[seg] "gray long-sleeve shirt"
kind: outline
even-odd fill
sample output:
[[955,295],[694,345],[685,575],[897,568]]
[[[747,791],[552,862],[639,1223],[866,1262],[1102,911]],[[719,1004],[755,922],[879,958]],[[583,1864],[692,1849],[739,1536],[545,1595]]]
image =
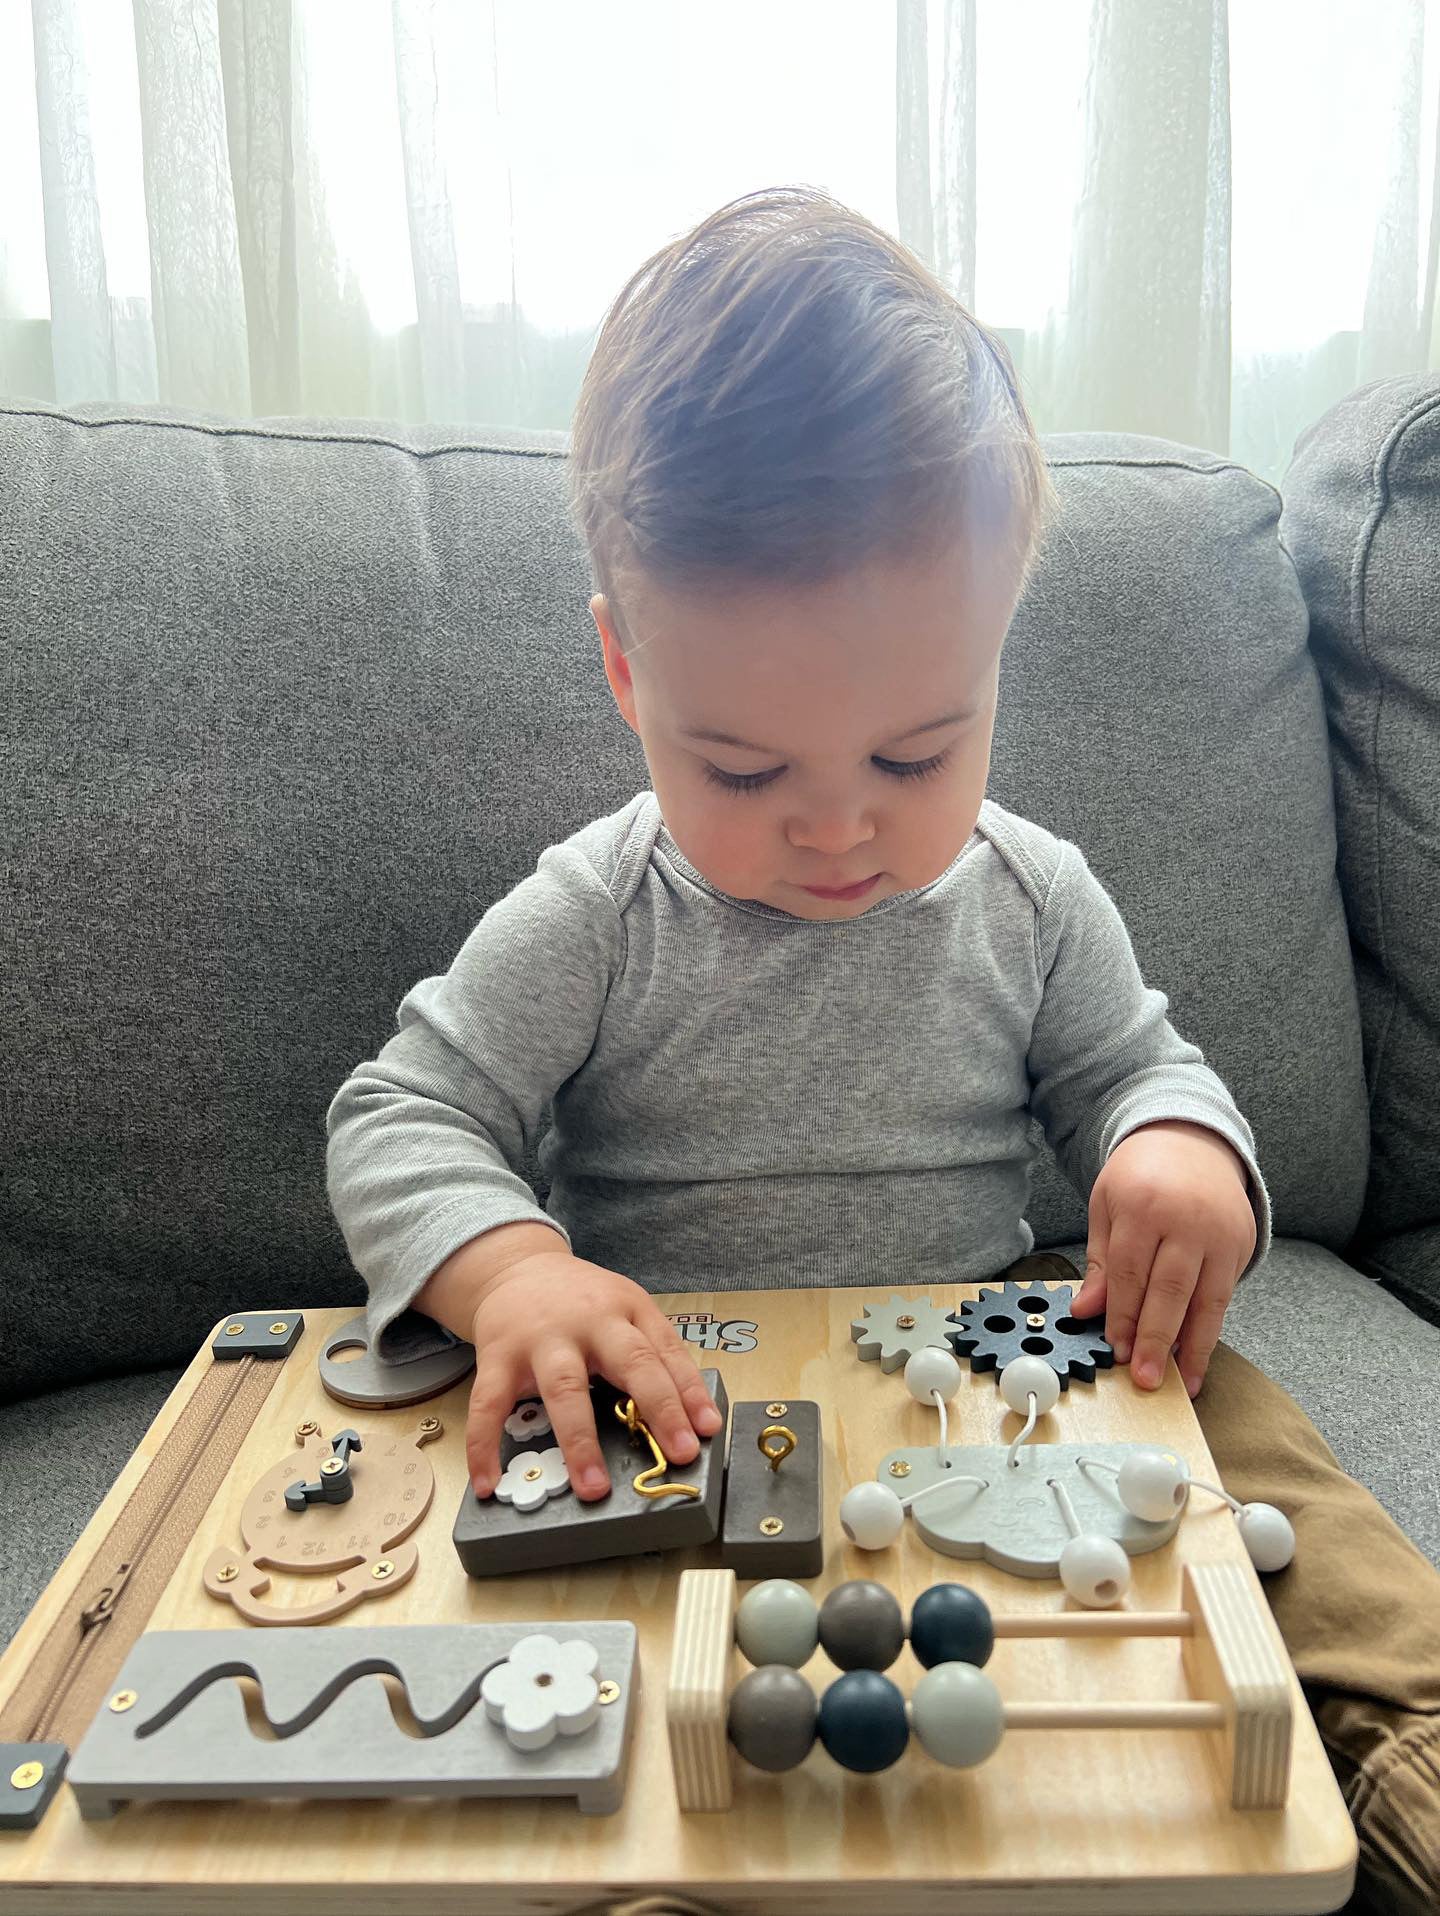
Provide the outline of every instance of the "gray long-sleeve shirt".
[[[328,1192],[352,1259],[370,1289],[369,1332],[377,1340],[442,1261],[471,1237],[512,1220],[548,1222],[584,1257],[659,1291],[972,1282],[991,1278],[1034,1247],[1025,1212],[1038,1125],[1082,1195],[1125,1134],[1155,1119],[1189,1119],[1225,1136],[1246,1163],[1258,1231],[1253,1267],[1269,1249],[1271,1212],[1248,1127],[1220,1080],[1167,1020],[1167,996],[1144,984],[1120,913],[1076,846],[987,800],[968,843],[940,878],[843,921],[810,921],[720,892],[688,863],[664,827],[656,797],[646,792],[542,854],[536,871],[485,912],[446,974],[423,979],[400,1003],[397,1034],[347,1078],[328,1108]],[[544,1210],[517,1169],[526,1143],[545,1129],[537,1158],[551,1186]]]

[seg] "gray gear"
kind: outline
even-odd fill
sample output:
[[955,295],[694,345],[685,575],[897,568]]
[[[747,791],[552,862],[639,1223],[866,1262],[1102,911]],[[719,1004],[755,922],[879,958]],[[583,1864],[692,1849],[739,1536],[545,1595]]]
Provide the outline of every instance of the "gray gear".
[[851,1323],[851,1335],[862,1361],[879,1361],[882,1372],[888,1373],[904,1365],[916,1350],[927,1347],[951,1350],[950,1338],[960,1329],[959,1321],[950,1311],[927,1300],[906,1301],[893,1293],[886,1305],[865,1306],[863,1317]]

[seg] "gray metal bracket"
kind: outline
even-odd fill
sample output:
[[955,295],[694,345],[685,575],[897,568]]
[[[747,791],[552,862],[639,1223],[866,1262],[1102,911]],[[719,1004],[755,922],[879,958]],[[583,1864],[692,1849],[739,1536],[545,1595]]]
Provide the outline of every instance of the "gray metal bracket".
[[282,1358],[290,1354],[304,1329],[303,1315],[299,1311],[237,1312],[225,1320],[211,1343],[212,1356],[219,1361],[232,1361],[248,1355],[270,1358]]
[[64,1744],[52,1742],[28,1742],[24,1743],[0,1743],[0,1830],[33,1828],[39,1823],[65,1774],[68,1752]]

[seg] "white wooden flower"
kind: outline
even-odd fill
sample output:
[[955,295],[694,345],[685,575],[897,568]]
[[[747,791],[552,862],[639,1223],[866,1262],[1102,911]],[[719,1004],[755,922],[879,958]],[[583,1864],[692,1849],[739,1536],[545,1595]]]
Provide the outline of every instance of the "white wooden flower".
[[520,1638],[505,1661],[491,1669],[482,1680],[481,1694],[490,1721],[503,1724],[509,1743],[520,1750],[545,1748],[558,1734],[572,1736],[592,1727],[599,1713],[599,1688],[594,1674],[598,1659],[597,1646],[582,1640],[559,1641],[545,1633]]
[[511,1503],[517,1511],[528,1512],[569,1489],[569,1480],[563,1454],[559,1447],[551,1447],[544,1450],[519,1452],[513,1457],[495,1487],[495,1496],[503,1502]]
[[504,1431],[516,1441],[551,1434],[552,1426],[544,1405],[538,1401],[528,1401],[518,1405],[504,1421]]

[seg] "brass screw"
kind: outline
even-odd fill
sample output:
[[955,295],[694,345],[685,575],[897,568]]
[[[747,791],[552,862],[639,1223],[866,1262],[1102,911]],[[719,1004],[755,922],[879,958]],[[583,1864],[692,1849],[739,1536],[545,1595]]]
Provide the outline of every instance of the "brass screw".
[[126,1689],[118,1692],[109,1700],[109,1709],[115,1713],[122,1713],[129,1710],[138,1699],[138,1693],[131,1689]]
[[1026,1321],[1028,1326],[1034,1330],[1043,1330],[1046,1326],[1046,1315],[1042,1312],[1028,1314]]
[[333,1456],[320,1464],[320,1471],[322,1475],[333,1476],[341,1472],[345,1467],[344,1460],[337,1456]]
[[915,1329],[916,1319],[913,1314],[906,1313],[896,1316],[896,1327],[903,1330]]
[[44,1765],[34,1760],[20,1764],[12,1772],[9,1780],[12,1787],[18,1790],[27,1790],[38,1784],[45,1774]]
[[245,1328],[242,1323],[237,1322],[226,1325],[225,1335],[229,1336],[233,1336],[241,1334]]
[[788,1405],[777,1400],[766,1406],[766,1416],[774,1418],[780,1417],[788,1414]]
[[542,1469],[538,1466],[532,1466],[523,1472],[523,1479],[527,1482],[531,1482],[538,1481],[543,1475]]
[[439,1418],[434,1416],[428,1416],[421,1420],[420,1427],[421,1431],[427,1433],[438,1432],[441,1427]]
[[775,1536],[780,1534],[784,1528],[783,1520],[773,1515],[762,1519],[759,1524],[759,1529],[765,1536]]
[[372,1578],[378,1581],[384,1581],[394,1574],[395,1568],[394,1561],[387,1559],[381,1559],[372,1566],[371,1573]]
[[290,1327],[288,1323],[284,1321],[275,1321],[269,1327],[269,1331],[271,1335],[282,1335],[286,1333]]
[[296,1426],[295,1434],[297,1441],[302,1441],[308,1437],[318,1435],[320,1426],[315,1419],[307,1419]]
[[234,1580],[238,1575],[238,1565],[231,1563],[226,1563],[220,1567],[216,1574],[217,1580],[226,1583]]
[[901,1478],[907,1477],[910,1473],[911,1467],[909,1463],[903,1460],[898,1460],[889,1465],[889,1473],[892,1477]]
[[605,1679],[598,1685],[598,1699],[601,1705],[608,1705],[618,1700],[621,1693],[619,1684],[611,1679]]

